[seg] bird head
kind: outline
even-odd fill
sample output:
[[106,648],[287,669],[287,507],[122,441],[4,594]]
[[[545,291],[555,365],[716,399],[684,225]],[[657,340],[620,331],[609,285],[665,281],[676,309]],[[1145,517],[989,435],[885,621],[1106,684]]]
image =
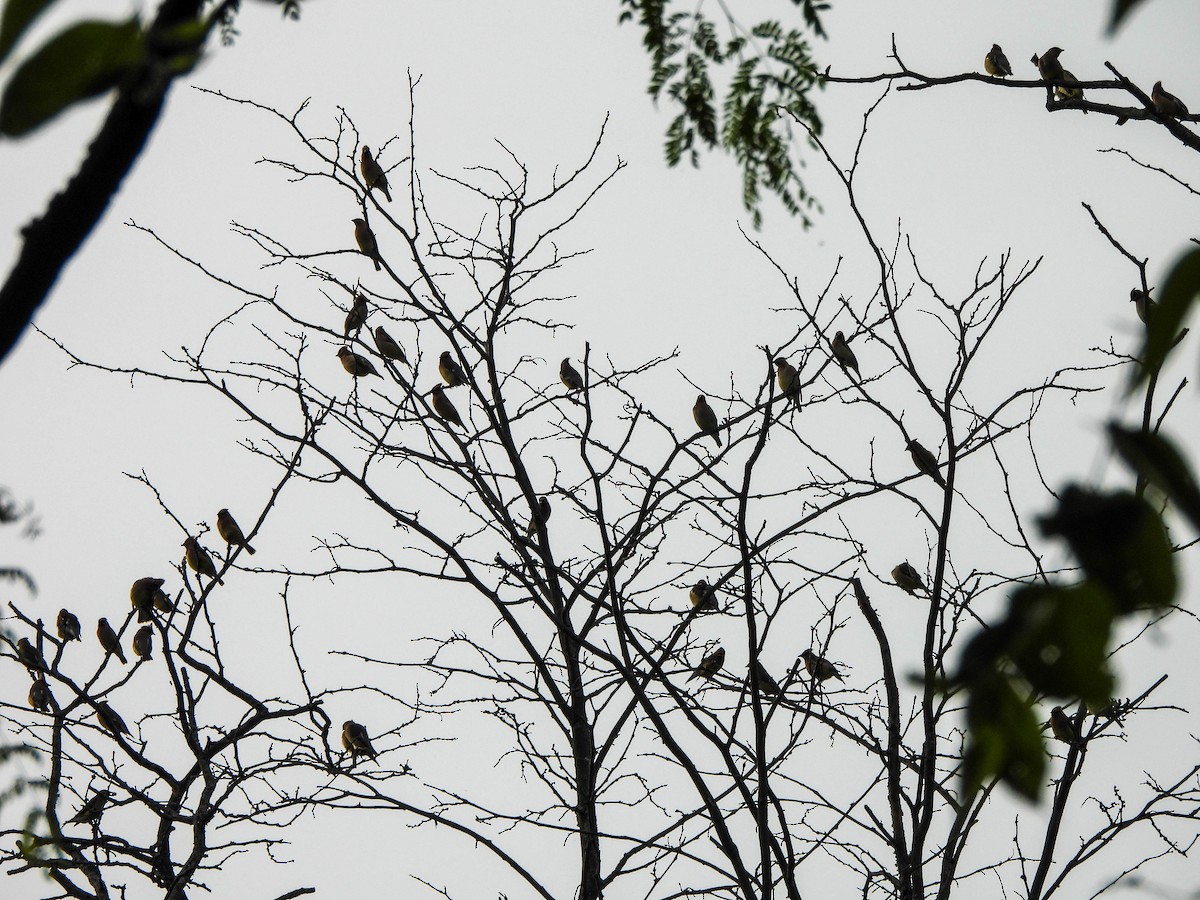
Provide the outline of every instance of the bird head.
[[352,352],[348,347],[342,346],[338,351],[336,355],[340,358],[344,357],[348,355]]
[[780,367],[788,364],[788,361],[784,357],[780,357],[773,360],[773,364]]
[[353,224],[357,227],[365,227],[367,223],[366,223],[365,219],[356,217],[352,219]]
[[811,661],[815,656],[814,652],[810,649],[807,649],[801,653],[801,658],[807,661]]
[[371,152],[369,146],[364,144],[362,147],[361,155],[365,158],[371,158]]
[[1062,48],[1056,47],[1052,47],[1046,51],[1042,58],[1043,61],[1048,60],[1052,61],[1057,59],[1059,55],[1063,52]]

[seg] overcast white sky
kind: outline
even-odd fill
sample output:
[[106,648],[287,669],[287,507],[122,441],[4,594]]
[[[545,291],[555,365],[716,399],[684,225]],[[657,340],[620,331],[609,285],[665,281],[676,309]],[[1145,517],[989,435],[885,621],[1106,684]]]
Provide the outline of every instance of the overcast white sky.
[[[647,63],[635,27],[617,27],[618,3],[475,2],[401,3],[390,0],[312,1],[298,23],[281,22],[272,7],[247,2],[234,48],[216,48],[190,81],[288,111],[311,97],[304,120],[313,132],[331,132],[340,105],[374,148],[407,128],[406,70],[423,78],[417,94],[418,151],[426,165],[445,172],[502,161],[492,138],[501,140],[544,178],[554,164],[569,167],[584,158],[606,113],[612,114],[600,164],[620,158],[630,163],[569,235],[570,246],[596,248],[562,277],[577,298],[558,313],[577,328],[533,352],[551,361],[580,355],[584,341],[628,362],[681,347],[680,370],[716,388],[739,376],[758,378],[762,345],[782,326],[771,308],[787,304],[783,284],[737,232],[747,222],[735,168],[720,157],[705,157],[702,170],[666,170],[661,151],[667,119],[646,96]],[[886,243],[900,225],[944,284],[962,290],[984,257],[1046,258],[1007,325],[995,377],[1037,377],[1110,341],[1132,351],[1138,326],[1127,298],[1137,274],[1092,227],[1079,202],[1088,201],[1135,255],[1151,257],[1151,285],[1195,232],[1196,199],[1105,148],[1119,147],[1198,185],[1200,161],[1150,124],[1044,111],[1041,94],[969,83],[890,97],[876,116],[863,155],[860,199],[872,226]],[[230,409],[206,395],[68,369],[61,353],[31,330],[0,369],[0,483],[37,505],[44,534],[31,544],[6,533],[0,563],[28,567],[41,591],[27,606],[49,619],[65,604],[87,621],[125,604],[131,578],[168,568],[181,554],[148,493],[121,473],[145,470],[188,523],[210,522],[220,505],[257,511],[276,475],[235,445],[242,432]],[[158,351],[193,345],[234,300],[206,287],[124,222],[134,219],[260,289],[313,290],[267,269],[227,227],[235,219],[313,251],[349,244],[351,208],[322,208],[257,159],[299,153],[287,134],[269,119],[178,85],[155,137],[105,219],[61,279],[36,324],[86,357],[155,365]],[[838,75],[887,70],[892,34],[908,66],[929,75],[975,71],[993,40],[1002,44],[1019,76],[1032,76],[1029,54],[1058,44],[1065,66],[1083,79],[1104,78],[1107,59],[1146,89],[1158,78],[1193,107],[1200,107],[1200,72],[1194,63],[1200,8],[1193,0],[1153,0],[1111,41],[1103,34],[1108,2],[838,0],[825,20],[832,39],[814,51]],[[810,155],[809,184],[827,209],[808,233],[770,204],[760,240],[814,292],[826,283],[838,258],[846,257],[838,293],[869,297],[875,274],[828,171]],[[0,260],[8,270],[19,228],[71,174],[104,109],[92,103],[25,141],[0,145]],[[1098,430],[1121,399],[1112,391],[1060,419],[1045,458],[1049,483],[1120,473],[1102,448]],[[819,99],[829,144],[844,160],[878,86],[830,86]],[[262,893],[311,883],[338,897],[333,873],[313,849],[330,835],[298,828],[297,863],[287,873],[259,864]],[[693,394],[681,380],[649,400],[659,414],[686,429]],[[1180,618],[1152,642],[1161,660],[1189,661],[1190,626]],[[259,559],[311,543],[311,534],[267,531],[258,539]],[[1162,700],[1186,703],[1200,687],[1194,666],[1178,665]],[[1190,387],[1172,419],[1174,430],[1196,447],[1196,403]],[[794,13],[780,0],[735,8],[744,21]],[[368,866],[380,843],[358,837],[339,859]],[[123,15],[125,3],[65,4],[72,18],[87,8]],[[1167,862],[1162,880],[1187,885],[1186,865]],[[873,569],[885,573],[892,556],[917,553],[890,547]],[[4,895],[36,896],[21,878]],[[49,34],[62,19],[49,18],[36,33]]]

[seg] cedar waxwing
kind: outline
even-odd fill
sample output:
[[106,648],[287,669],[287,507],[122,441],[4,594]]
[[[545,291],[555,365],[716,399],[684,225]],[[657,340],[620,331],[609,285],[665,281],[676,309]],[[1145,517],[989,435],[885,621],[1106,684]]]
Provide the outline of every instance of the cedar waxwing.
[[721,669],[725,658],[725,650],[719,646],[716,650],[705,656],[695,668],[687,680],[689,682],[698,676],[708,680],[712,679]]
[[1048,82],[1062,80],[1064,76],[1064,70],[1059,60],[1059,55],[1063,52],[1061,48],[1052,47],[1039,57],[1036,52],[1031,60],[1038,69],[1041,79]]
[[560,365],[560,379],[569,392],[581,391],[584,387],[584,381],[582,376],[572,365],[569,358],[564,358]]
[[92,794],[75,815],[66,822],[66,824],[82,823],[89,824],[94,824],[99,821],[112,794],[109,790],[101,790]]
[[[1078,79],[1068,70],[1064,69],[1062,75],[1067,84],[1056,86],[1054,90],[1055,96],[1062,100],[1084,100],[1084,93],[1082,87],[1078,86]],[[1085,115],[1088,111],[1084,110]]]
[[46,665],[43,657],[36,647],[28,638],[22,637],[17,641],[16,648],[17,655],[21,662],[28,668],[35,671],[46,671]]
[[354,236],[360,252],[371,258],[377,271],[381,270],[381,263],[375,236],[365,220],[361,218],[353,218],[354,228]]
[[915,568],[906,561],[891,569],[891,575],[895,583],[908,594],[915,595],[918,590],[927,590],[919,574]]
[[218,577],[216,568],[208,552],[201,546],[196,538],[189,536],[183,544],[185,551],[185,558],[188,566],[199,575],[205,575],[223,586],[223,580]]
[[382,326],[377,326],[373,333],[374,341],[381,355],[387,359],[398,360],[402,363],[408,364],[404,351],[399,345]]
[[130,594],[131,603],[138,611],[138,622],[150,622],[152,618],[152,610],[156,608],[164,612],[170,612],[173,608],[168,597],[161,589],[165,579],[150,577],[145,577],[137,580],[131,585]]
[[128,664],[117,635],[105,617],[99,618],[96,634],[99,642],[105,651],[116,656],[122,664]]
[[689,599],[693,608],[697,608],[702,612],[714,611],[718,609],[718,602],[714,590],[708,583],[706,579],[701,579],[689,590]]
[[236,546],[243,547],[249,555],[256,553],[253,547],[248,544],[241,529],[229,512],[227,508],[219,510],[216,519],[216,528],[219,535],[229,546]]
[[800,403],[801,382],[796,368],[784,358],[777,358],[773,360],[776,369],[777,383],[781,393],[796,405]]
[[998,44],[993,44],[991,50],[986,54],[984,62],[985,71],[990,75],[1003,78],[1012,74],[1011,66],[1006,56]]
[[831,344],[832,353],[845,372],[852,368],[857,375],[861,376],[857,359],[844,336],[843,332],[837,331]]
[[835,678],[839,681],[843,680],[835,665],[826,659],[819,656],[810,649],[804,651],[801,655],[806,670],[812,679],[819,683]]
[[907,446],[913,461],[919,471],[929,476],[942,488],[946,488],[946,482],[940,471],[936,457],[916,440],[909,440]]
[[153,629],[151,625],[147,624],[138,629],[133,638],[132,643],[132,650],[137,657],[148,660],[152,658],[153,634]]
[[756,661],[754,668],[755,683],[757,684],[759,692],[764,695],[774,695],[780,693],[780,688],[778,684],[770,675],[765,668],[760,662]]
[[50,710],[54,698],[46,682],[40,679],[33,680],[28,696],[28,701],[31,707],[37,710],[47,712]]
[[721,440],[719,433],[719,422],[716,414],[706,400],[705,396],[700,394],[693,407],[693,416],[696,424],[704,434],[711,436],[720,448]]
[[388,202],[391,201],[387,177],[379,163],[374,159],[368,146],[364,144],[361,151],[360,160],[360,171],[369,192],[372,188],[378,188],[384,195]]
[[1153,85],[1151,99],[1157,113],[1161,115],[1175,118],[1188,117],[1189,111],[1185,104],[1177,97],[1164,90],[1160,80]]
[[1139,318],[1144,324],[1148,324],[1148,319],[1152,314],[1152,310],[1155,305],[1155,301],[1150,297],[1148,293],[1136,288],[1131,290],[1130,295],[1130,300],[1135,303],[1135,310]]
[[58,637],[65,643],[74,640],[81,641],[81,625],[79,619],[64,607],[59,611],[56,624]]
[[369,310],[366,298],[361,293],[355,293],[352,305],[346,316],[344,323],[344,338],[349,339],[360,331],[366,321]]
[[364,726],[352,720],[348,720],[343,724],[342,737],[342,744],[345,750],[352,755],[352,765],[360,753],[368,755],[372,760],[376,759],[376,753],[372,745],[367,732]]
[[369,359],[352,351],[347,347],[343,346],[337,353],[343,367],[347,372],[356,378],[374,375],[382,378]]
[[125,722],[117,712],[105,701],[96,701],[96,715],[102,726],[108,730],[115,737],[121,734],[130,734]]
[[547,497],[543,496],[538,500],[537,511],[531,518],[527,528],[527,534],[536,534],[538,523],[546,523],[550,517],[552,512],[552,508],[550,502]]
[[435,385],[430,394],[432,407],[438,416],[446,422],[455,424],[462,428],[466,429],[457,410],[445,394],[442,385]]
[[462,368],[449,351],[443,351],[439,358],[438,371],[448,387],[453,387],[461,385],[467,381]]
[[1079,736],[1071,717],[1065,712],[1061,706],[1054,706],[1051,711],[1049,722],[1054,737],[1058,740],[1072,746],[1077,746],[1079,742]]
[[1119,727],[1124,728],[1123,720],[1128,708],[1127,702],[1112,697],[1106,703],[1087,704],[1088,712],[1098,718],[1103,718],[1116,723]]

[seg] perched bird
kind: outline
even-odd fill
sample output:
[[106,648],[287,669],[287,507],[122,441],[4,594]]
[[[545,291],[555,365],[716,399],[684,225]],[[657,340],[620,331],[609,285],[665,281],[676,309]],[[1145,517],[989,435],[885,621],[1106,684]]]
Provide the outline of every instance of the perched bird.
[[127,660],[121,647],[116,633],[106,618],[101,617],[98,622],[96,634],[100,644],[105,651],[116,656],[122,664],[127,664]]
[[835,665],[826,659],[816,654],[809,648],[801,654],[805,668],[810,677],[819,684],[832,678],[843,680]]
[[1049,722],[1053,735],[1058,740],[1072,746],[1079,746],[1079,735],[1071,718],[1060,706],[1054,706],[1051,711]]
[[364,144],[361,151],[360,160],[360,172],[369,191],[374,188],[378,188],[384,195],[388,202],[391,201],[387,177],[382,168],[372,155],[369,147]]
[[861,377],[857,359],[844,336],[843,332],[837,331],[831,344],[833,355],[844,371],[852,369]]
[[1035,52],[1031,60],[1038,69],[1040,77],[1044,81],[1051,82],[1061,80],[1065,74],[1058,56],[1063,52],[1062,48],[1052,47],[1039,57]]
[[544,496],[539,499],[536,512],[531,518],[527,528],[527,534],[535,534],[539,523],[545,524],[550,517],[552,512],[550,501]]
[[46,671],[46,665],[43,656],[36,647],[28,638],[22,637],[17,641],[16,648],[17,655],[21,662],[30,669],[36,671]]
[[222,508],[218,513],[216,519],[216,528],[219,535],[229,546],[238,546],[244,548],[248,554],[252,555],[256,552],[253,547],[248,544],[240,527],[226,508]]
[[365,323],[368,315],[369,309],[366,298],[361,293],[355,293],[352,305],[346,316],[344,323],[344,336],[348,339],[359,332]]
[[198,575],[205,575],[223,586],[223,580],[217,576],[216,568],[208,552],[201,546],[196,538],[189,536],[183,543],[187,565]]
[[466,378],[462,368],[448,350],[442,352],[439,358],[438,371],[448,387],[454,387],[466,383]]
[[702,393],[696,401],[693,407],[693,416],[696,424],[702,432],[712,437],[719,448],[722,442],[719,433],[719,422],[716,414]]
[[343,724],[342,735],[342,744],[345,750],[351,754],[353,763],[359,754],[367,754],[372,760],[376,759],[376,753],[364,726],[352,720],[348,720]]
[[457,410],[445,394],[442,385],[435,385],[431,392],[431,405],[438,416],[446,422],[456,424],[461,428],[465,428]]
[[785,359],[781,357],[773,360],[776,370],[777,383],[781,393],[795,404],[800,405],[801,382],[796,368]]
[[48,685],[40,678],[33,681],[28,696],[28,701],[31,707],[37,710],[44,711],[49,711],[54,700],[53,696]]
[[722,668],[725,657],[724,648],[718,647],[714,651],[705,656],[695,668],[686,681],[690,681],[697,677],[701,677],[705,679],[712,679]]
[[915,568],[906,561],[891,569],[891,575],[895,583],[908,594],[915,595],[918,590],[927,590],[919,574]]
[[718,602],[714,590],[705,579],[701,579],[689,590],[689,599],[693,608],[697,608],[702,612],[714,611],[718,609]]
[[[1062,77],[1067,83],[1056,86],[1054,90],[1055,96],[1062,100],[1084,100],[1084,93],[1082,88],[1078,83],[1078,79],[1068,70],[1063,69]],[[1087,114],[1087,109],[1083,112]]]
[[78,811],[66,824],[82,823],[89,824],[94,824],[99,821],[112,795],[109,790],[99,790],[92,794]]
[[774,695],[780,693],[780,687],[777,682],[773,679],[762,664],[757,660],[754,665],[754,676],[759,692],[765,695]]
[[946,482],[940,471],[936,457],[916,440],[908,440],[907,446],[913,461],[919,471],[929,476],[942,488],[946,488]]
[[572,365],[569,358],[564,358],[560,365],[560,379],[569,392],[575,392],[583,390],[584,386],[584,381],[582,376]]
[[66,608],[61,608],[58,614],[56,624],[58,637],[65,643],[73,640],[81,641],[81,625],[79,619]]
[[398,360],[402,363],[408,364],[404,351],[383,326],[377,326],[373,333],[374,341],[378,350],[384,358]]
[[1005,54],[998,44],[993,43],[990,51],[986,54],[984,62],[984,67],[987,74],[997,77],[1004,77],[1012,75],[1012,71],[1011,66]]
[[138,629],[133,638],[132,643],[132,648],[137,657],[148,660],[152,658],[153,634],[153,629],[151,625],[147,624]]
[[1189,111],[1185,104],[1178,98],[1163,89],[1161,81],[1157,81],[1152,88],[1151,100],[1157,113],[1161,115],[1175,118],[1188,117]]
[[1139,318],[1144,324],[1148,324],[1148,320],[1152,313],[1153,307],[1156,305],[1154,300],[1149,295],[1148,293],[1136,288],[1131,290],[1130,295],[1130,301],[1135,303],[1135,310]]
[[106,701],[96,701],[96,715],[102,726],[115,736],[131,734],[122,718]]
[[150,577],[142,577],[133,583],[130,590],[130,597],[132,606],[138,610],[138,622],[150,622],[153,616],[152,610],[157,608],[161,611],[170,612],[173,608],[168,597],[162,589],[165,579]]
[[355,378],[373,375],[381,377],[369,359],[352,351],[347,347],[343,346],[337,353],[344,369]]
[[354,218],[354,236],[360,252],[371,258],[377,271],[382,269],[376,238],[373,232],[364,219],[360,218]]

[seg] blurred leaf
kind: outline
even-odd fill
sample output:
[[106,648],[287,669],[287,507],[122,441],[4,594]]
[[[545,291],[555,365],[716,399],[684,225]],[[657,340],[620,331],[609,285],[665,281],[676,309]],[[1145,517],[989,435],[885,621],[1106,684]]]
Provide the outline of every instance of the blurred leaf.
[[1042,533],[1061,536],[1067,541],[1088,577],[1111,594],[1117,614],[1127,614],[1138,609],[1161,607],[1173,602],[1177,588],[1174,555],[1164,527],[1157,514],[1145,500],[1128,492],[1098,493],[1071,486],[1063,493],[1057,511],[1041,520]]
[[1106,591],[1088,582],[1070,587],[1052,586],[1026,586],[1013,595],[1010,617],[1015,623],[1009,656],[1033,688],[1039,693],[1057,697],[1080,698],[1090,703],[1104,705],[1111,699],[1113,679],[1107,665],[1108,651],[1114,616],[1112,601]]
[[973,686],[967,706],[968,740],[964,755],[964,778],[967,794],[973,794],[987,781],[997,776],[1012,789],[1028,799],[1036,801],[1043,783],[1045,760],[1041,730],[1030,706],[1018,696],[1006,677],[996,673],[991,677]]
[[3,17],[0,21],[0,63],[4,62],[13,47],[24,32],[41,13],[52,4],[55,0],[8,0],[4,7]]
[[1151,308],[1146,329],[1146,340],[1140,356],[1142,363],[1135,371],[1129,387],[1131,392],[1160,368],[1176,342],[1183,323],[1200,290],[1200,247],[1189,251],[1176,262],[1167,276],[1157,304]]
[[1110,34],[1116,31],[1123,21],[1143,0],[1114,0],[1113,5],[1112,15],[1109,26],[1109,30]]
[[92,21],[79,23],[59,33],[19,66],[0,98],[0,133],[10,136],[24,135],[43,124],[76,102],[105,92],[118,84],[143,58],[143,32],[135,18],[123,23]]
[[1160,434],[1154,434],[1135,429],[1126,429],[1114,423],[1109,425],[1109,432],[1116,450],[1134,471],[1162,490],[1191,522],[1196,530],[1200,532],[1200,489],[1186,461],[1172,442]]

